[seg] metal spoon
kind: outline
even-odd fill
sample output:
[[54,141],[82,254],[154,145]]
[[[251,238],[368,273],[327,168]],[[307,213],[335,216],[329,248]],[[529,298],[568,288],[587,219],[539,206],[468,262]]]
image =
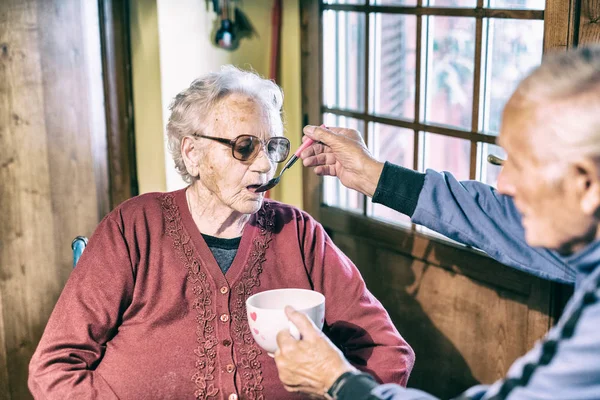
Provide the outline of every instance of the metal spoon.
[[255,189],[255,192],[258,193],[264,192],[272,188],[278,184],[284,171],[288,169],[298,160],[301,153],[309,146],[314,143],[314,140],[308,138],[298,149],[294,154],[287,162],[282,169],[279,175],[269,180],[266,184],[262,185]]
[[502,166],[505,160],[492,154],[489,154],[487,157],[487,161],[491,164],[498,166]]

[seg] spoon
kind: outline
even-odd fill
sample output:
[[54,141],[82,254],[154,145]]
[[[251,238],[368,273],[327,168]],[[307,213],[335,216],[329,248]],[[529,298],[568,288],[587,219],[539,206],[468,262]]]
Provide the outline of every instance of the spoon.
[[492,154],[489,154],[487,157],[487,161],[491,164],[497,166],[502,166],[505,161],[499,157],[496,156]]
[[294,154],[287,162],[282,169],[279,175],[269,180],[266,184],[262,185],[255,189],[255,192],[258,193],[264,192],[272,188],[278,184],[284,171],[290,168],[298,160],[301,153],[309,146],[314,143],[314,140],[308,138],[298,149]]

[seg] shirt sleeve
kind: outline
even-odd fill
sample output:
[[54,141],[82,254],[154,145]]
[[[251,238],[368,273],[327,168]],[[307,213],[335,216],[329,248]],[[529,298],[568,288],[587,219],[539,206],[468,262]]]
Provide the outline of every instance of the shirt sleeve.
[[36,399],[116,399],[117,397],[103,378],[95,370],[103,356],[106,344],[115,334],[123,313],[131,300],[133,288],[133,272],[127,245],[118,222],[112,213],[102,221],[91,238],[76,267],[71,274],[51,315],[40,342],[30,362],[28,383],[30,391]]
[[372,375],[380,382],[392,382],[405,386],[414,363],[414,352],[397,331],[387,313],[381,304],[368,290],[356,266],[335,245],[320,224],[307,216],[304,243],[305,261],[308,265],[315,290],[323,293],[326,299],[326,312],[324,332],[342,351],[348,360],[357,368]]
[[458,181],[448,172],[440,173],[430,170],[423,174],[390,163],[386,163],[378,184],[373,200],[411,217],[412,222],[426,227],[444,235],[451,239],[484,251],[493,258],[509,266],[545,279],[571,284],[575,282],[576,272],[558,253],[542,248],[533,248],[526,243],[520,214],[516,208],[511,197],[500,194],[492,187],[476,181]]

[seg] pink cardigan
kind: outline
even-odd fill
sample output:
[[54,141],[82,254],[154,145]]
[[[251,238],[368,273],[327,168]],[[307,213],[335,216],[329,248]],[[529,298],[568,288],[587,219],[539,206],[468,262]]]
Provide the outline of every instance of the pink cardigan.
[[292,399],[301,397],[285,391],[279,380],[273,359],[257,346],[249,330],[244,301],[252,294],[269,289],[292,287],[314,289],[326,296],[325,332],[358,368],[371,372],[382,381],[405,385],[414,362],[413,351],[397,332],[385,310],[367,289],[356,267],[334,244],[319,224],[307,214],[293,207],[267,200],[245,228],[237,254],[228,272],[223,275],[194,222],[187,206],[184,189],[170,193],[153,193],[139,196],[121,204],[100,223],[62,292],[30,364],[29,387],[34,397],[45,399],[194,399]]

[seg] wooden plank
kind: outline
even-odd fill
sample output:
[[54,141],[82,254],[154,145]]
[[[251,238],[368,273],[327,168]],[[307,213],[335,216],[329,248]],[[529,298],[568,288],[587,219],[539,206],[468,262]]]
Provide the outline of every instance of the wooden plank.
[[570,285],[555,283],[551,285],[551,301],[548,314],[551,316],[552,324],[554,324],[560,317],[568,301],[572,297],[574,290],[574,286]]
[[[19,22],[14,20],[11,10],[17,5],[13,3],[0,5],[0,145],[3,149],[0,153],[0,179],[2,183],[0,187],[0,209],[8,210],[9,199],[6,192],[8,187],[16,185],[14,174],[12,170],[16,161],[16,149],[5,147],[9,141],[9,126],[11,118],[10,105],[10,88],[7,82],[11,78],[13,63],[9,58],[13,55],[13,42],[10,37],[21,32],[13,30],[13,26],[8,22]],[[5,236],[10,234],[6,225],[7,219],[7,213],[3,211],[0,215],[0,400],[10,400],[10,384],[8,370],[8,345],[5,330],[5,320],[4,311],[6,307],[3,301],[5,281],[9,279],[11,271],[7,263],[10,257],[5,249],[8,245]]]
[[557,285],[551,281],[534,278],[531,281],[531,287],[528,299],[527,332],[522,339],[528,348],[532,348],[540,337],[551,328],[558,316],[553,313],[553,305],[557,303],[555,296],[556,292],[554,289]]
[[[363,96],[365,114],[369,112],[369,93],[371,89],[370,86],[370,66],[371,38],[372,37],[371,30],[371,14],[367,13],[365,16],[365,39],[364,74],[365,83],[363,88],[364,92],[364,98]],[[362,132],[364,140],[368,148],[372,148],[370,142],[373,138],[370,138],[369,125],[366,121],[363,121],[363,128]],[[362,211],[364,216],[367,216],[368,212],[368,196],[362,196]],[[373,29],[375,29],[374,25]]]
[[334,241],[357,265],[370,290],[384,305],[399,331],[415,350],[417,356],[415,368],[409,381],[409,386],[423,389],[442,398],[451,398],[476,383],[490,383],[503,376],[514,360],[526,352],[535,341],[545,334],[549,318],[541,311],[548,301],[547,295],[538,284],[543,282],[538,279],[532,292],[518,294],[506,291],[492,284],[484,284],[424,262],[380,247],[377,242],[357,236],[335,233]]
[[[87,38],[85,5],[81,2],[57,3],[42,1],[38,13],[38,25],[44,27],[45,35],[40,36],[40,51],[42,62],[44,105],[44,117],[49,140],[48,155],[51,184],[50,194],[53,207],[55,247],[57,252],[56,269],[56,280],[62,288],[72,269],[72,253],[70,245],[73,238],[79,235],[90,236],[101,218],[95,205],[101,200],[105,205],[108,201],[107,192],[97,192],[94,159],[94,147],[93,133],[97,128],[90,123],[93,112],[103,115],[102,86],[97,87],[100,93],[91,93],[90,82],[99,83],[101,76],[89,76],[89,63],[86,39],[99,43],[99,33]],[[97,9],[87,17],[97,20]],[[106,134],[105,129],[98,129],[97,135]],[[101,98],[94,103],[91,102],[93,96]],[[98,53],[95,61],[100,66],[100,59]],[[96,169],[105,169],[105,163]],[[92,109],[91,104],[96,104],[96,110]]]
[[[421,123],[421,97],[425,98],[422,88],[427,87],[424,84],[426,74],[422,73],[422,64],[426,64],[424,58],[424,52],[422,51],[423,33],[423,19],[428,17],[416,16],[416,31],[415,35],[416,39],[415,70],[415,92],[414,115],[414,123]],[[413,169],[418,171],[422,156],[420,150],[421,146],[420,139],[420,133],[416,126],[413,129]],[[417,0],[417,6],[421,6],[423,0]]]
[[580,16],[579,21],[579,31],[578,44],[582,45],[600,42],[600,0],[581,0]]
[[[308,124],[317,125],[323,120],[320,108],[323,96],[322,91],[322,39],[321,16],[318,0],[300,1],[301,35],[301,74],[303,126]],[[314,174],[311,168],[303,168],[303,208],[314,217],[319,219],[320,206],[322,199],[322,179]]]
[[[0,400],[10,400],[10,384],[8,374],[8,364],[7,349],[5,337],[5,331],[3,311],[2,291],[0,287]],[[1,269],[0,273],[2,273]]]
[[573,4],[578,0],[546,0],[546,5],[544,21],[544,52],[559,50],[565,50],[573,45],[573,26],[572,22]]
[[394,118],[373,115],[354,111],[331,108],[323,106],[320,112],[327,113],[332,113],[337,115],[341,115],[363,120],[367,122],[375,122],[419,131],[435,133],[456,138],[468,140],[474,140],[485,143],[495,144],[497,136],[476,132],[478,131],[469,131],[437,125],[421,123]]
[[[479,111],[481,107],[480,99],[481,91],[481,77],[486,75],[482,65],[483,31],[483,21],[480,17],[476,19],[475,38],[474,65],[473,84],[472,116],[471,132],[479,132],[480,118]],[[477,142],[471,139],[470,144],[469,178],[473,180],[476,179],[477,169]],[[483,4],[483,0],[478,0],[478,5],[480,8]]]
[[102,65],[102,50],[100,40],[100,22],[98,6],[99,2],[82,2],[83,14],[81,18],[85,20],[86,44],[86,65],[88,73],[87,82],[88,86],[90,115],[89,115],[91,155],[93,165],[97,206],[97,220],[100,221],[111,209],[109,191],[109,177],[105,101]]
[[131,85],[131,60],[130,55],[128,2],[124,0],[99,0],[100,28],[102,51],[106,113],[107,140],[109,159],[109,176],[110,200],[111,208],[138,194],[135,152],[135,139],[133,113],[133,97]]
[[425,262],[429,264],[435,265],[456,273],[465,275],[484,283],[492,284],[505,290],[526,295],[531,289],[531,283],[534,277],[505,266],[490,258],[482,252],[419,233],[415,232],[377,220],[330,207],[323,206],[321,210],[321,223],[336,234],[349,234],[375,241],[380,247],[384,247]]
[[0,198],[3,202],[2,209],[10,211],[0,213],[0,249],[2,313],[4,320],[4,335],[10,392],[7,397],[14,399],[26,399],[31,398],[26,386],[28,363],[55,299],[49,295],[60,290],[53,276],[55,256],[54,239],[54,226],[49,169],[49,148],[44,111],[43,81],[38,32],[38,1],[9,0],[0,5],[4,20],[0,24],[0,41],[3,45],[1,88],[0,93],[2,100],[0,145],[2,149],[0,163]]
[[[95,123],[99,114],[104,119],[101,82],[98,35],[90,37],[97,15],[89,11],[94,2],[64,2],[60,0],[11,0],[0,3],[0,146],[0,199],[2,210],[10,210],[0,215],[0,399],[31,399],[27,385],[28,365],[49,316],[71,270],[71,239],[78,234],[90,235],[101,217],[108,209],[108,193],[105,188],[96,191],[96,183],[106,176],[106,147],[97,146],[106,132]],[[96,40],[96,69],[88,67],[92,62],[87,40]]]
[[393,14],[403,14],[429,16],[465,17],[488,18],[532,19],[544,20],[544,11],[540,10],[491,9],[480,6],[473,8],[464,8],[460,7],[454,8],[439,7],[403,6],[386,6],[364,5],[340,4],[324,4],[323,9],[328,10],[371,13],[375,12]]

